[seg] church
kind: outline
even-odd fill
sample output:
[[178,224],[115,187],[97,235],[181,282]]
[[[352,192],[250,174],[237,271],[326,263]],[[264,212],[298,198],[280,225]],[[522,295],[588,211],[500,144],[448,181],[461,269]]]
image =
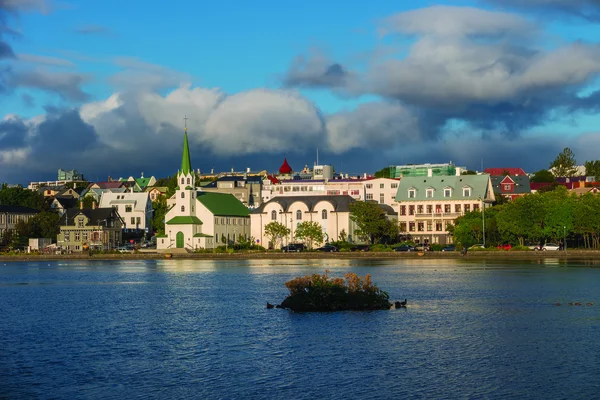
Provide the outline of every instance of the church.
[[165,234],[157,236],[157,250],[169,251],[177,249],[182,252],[193,251],[199,249],[210,249],[214,247],[214,238],[212,234],[203,233],[203,223],[198,216],[199,212],[198,208],[195,173],[191,166],[187,130],[187,124],[184,129],[184,139],[181,166],[177,174],[177,180],[178,184],[175,195],[170,199],[174,200],[174,204],[168,211],[165,218]]

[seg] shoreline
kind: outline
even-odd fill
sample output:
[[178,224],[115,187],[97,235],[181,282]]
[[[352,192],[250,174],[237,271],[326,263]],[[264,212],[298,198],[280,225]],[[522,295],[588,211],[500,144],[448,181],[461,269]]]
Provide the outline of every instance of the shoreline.
[[36,255],[27,254],[21,255],[0,255],[0,261],[23,262],[27,261],[68,260],[158,260],[181,259],[204,260],[256,260],[263,259],[267,260],[310,259],[361,259],[378,260],[409,259],[481,259],[490,260],[495,259],[499,260],[516,259],[597,259],[600,263],[600,250],[568,250],[566,251],[547,251],[543,252],[529,251],[473,251],[464,256],[457,252],[348,252],[328,253],[308,252],[292,253],[270,252],[244,253],[173,253],[168,256],[164,253],[150,252],[125,253],[117,254],[93,254],[91,257],[88,253],[63,255],[48,255],[44,254]]

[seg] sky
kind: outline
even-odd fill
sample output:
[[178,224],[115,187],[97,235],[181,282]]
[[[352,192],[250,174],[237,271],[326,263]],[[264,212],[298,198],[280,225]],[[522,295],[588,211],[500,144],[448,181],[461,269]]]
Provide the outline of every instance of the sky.
[[545,169],[565,146],[573,149],[578,163],[600,158],[600,0],[411,0],[283,2],[279,0],[245,1],[186,1],[0,0],[0,182],[17,183],[56,179],[56,169],[76,169],[92,180],[141,175],[161,177],[175,174],[181,161],[184,115],[187,120],[193,167],[202,170],[277,170],[286,156],[294,171],[315,163],[318,148],[319,163],[334,165],[336,171],[351,174],[371,173],[389,165],[450,162],[476,170],[488,167],[521,167],[530,172]]

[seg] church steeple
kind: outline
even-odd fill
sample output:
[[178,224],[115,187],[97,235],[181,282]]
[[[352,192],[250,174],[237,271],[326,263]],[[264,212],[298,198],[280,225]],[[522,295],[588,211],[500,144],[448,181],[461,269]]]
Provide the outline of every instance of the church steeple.
[[191,162],[190,158],[188,141],[187,128],[187,115],[184,118],[185,123],[184,132],[184,139],[182,159],[180,173],[186,175],[190,173],[191,169]]

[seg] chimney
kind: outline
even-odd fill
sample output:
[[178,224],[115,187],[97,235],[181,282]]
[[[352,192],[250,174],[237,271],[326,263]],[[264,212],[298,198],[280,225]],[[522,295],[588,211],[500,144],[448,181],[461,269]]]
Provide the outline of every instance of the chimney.
[[141,178],[144,178],[144,172],[141,172]]
[[93,201],[92,204],[92,209],[96,209],[96,201]]
[[80,202],[80,210],[84,208],[83,206],[84,204],[82,199]]
[[112,180],[111,176],[108,176],[107,181],[109,182],[113,181]]
[[431,177],[432,177],[432,168],[428,168],[428,175],[426,176]]
[[250,173],[251,170],[248,166],[246,169],[246,173]]

